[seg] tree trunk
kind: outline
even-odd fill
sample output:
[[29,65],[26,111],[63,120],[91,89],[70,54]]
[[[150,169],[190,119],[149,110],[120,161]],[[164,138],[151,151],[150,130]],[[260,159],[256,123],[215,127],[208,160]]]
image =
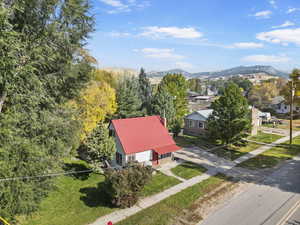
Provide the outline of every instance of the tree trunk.
[[7,96],[7,92],[6,94],[5,90],[0,98],[0,114],[3,108],[4,103]]

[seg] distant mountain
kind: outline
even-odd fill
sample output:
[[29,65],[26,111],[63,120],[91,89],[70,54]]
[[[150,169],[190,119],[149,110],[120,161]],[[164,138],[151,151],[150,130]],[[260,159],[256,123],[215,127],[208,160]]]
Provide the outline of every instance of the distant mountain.
[[171,69],[173,70],[163,71],[159,71],[161,72],[156,71],[152,71],[147,73],[148,76],[151,77],[162,77],[168,74],[181,74],[185,76],[186,77],[190,77],[194,74],[188,72],[181,69]]
[[180,69],[177,69],[159,72],[151,72],[146,74],[150,77],[162,77],[167,74],[170,73],[180,73],[184,75],[184,76],[188,78],[207,77],[213,78],[220,77],[226,77],[240,75],[245,75],[263,73],[269,75],[287,78],[289,74],[278,70],[271,66],[265,66],[257,65],[255,66],[243,66],[235,67],[230,69],[222,70],[223,71],[208,72],[190,73]]

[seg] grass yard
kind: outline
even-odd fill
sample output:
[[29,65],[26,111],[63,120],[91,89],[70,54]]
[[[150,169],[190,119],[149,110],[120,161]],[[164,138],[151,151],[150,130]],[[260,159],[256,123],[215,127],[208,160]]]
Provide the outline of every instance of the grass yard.
[[283,137],[284,137],[284,136],[273,134],[265,133],[261,132],[260,131],[258,135],[249,137],[248,139],[251,140],[264,143],[271,143]]
[[[185,211],[190,212],[193,208],[193,204],[200,198],[219,187],[220,185],[228,180],[224,175],[216,175],[218,176],[211,177],[206,180],[202,182],[192,186],[176,194],[171,196],[164,200],[128,218],[116,224],[119,225],[165,225],[174,224],[174,221],[177,221],[176,217],[183,215]],[[202,219],[199,215],[195,223]]]
[[[42,201],[40,209],[31,216],[25,217],[19,217],[19,221],[18,224],[23,225],[85,225],[94,221],[98,218],[119,209],[113,207],[110,205],[106,195],[101,189],[102,183],[104,180],[104,176],[97,174],[91,173],[89,174],[80,174],[76,176],[64,176],[56,178],[56,189],[49,193],[49,196]],[[148,196],[159,192],[179,183],[181,182],[176,179],[160,173],[154,175],[141,194],[144,196]],[[86,164],[80,161],[67,164],[71,168],[78,170],[87,170]]]
[[226,147],[221,148],[210,151],[211,153],[215,154],[220,157],[230,160],[234,160],[256,149],[260,147],[261,145],[254,143],[247,142],[246,146],[233,146],[233,145]]
[[292,148],[290,148],[288,142],[287,142],[281,145],[283,146],[274,147],[259,155],[240,164],[238,165],[241,167],[252,169],[259,169],[270,168],[274,167],[279,163],[286,160],[291,159],[295,156],[299,154],[300,154],[300,137],[297,137],[293,139],[293,143]]
[[183,147],[190,147],[197,146],[203,149],[209,149],[215,147],[215,145],[209,142],[206,138],[202,137],[198,137],[185,135],[180,135],[182,136],[175,137],[174,139],[178,146]]
[[173,173],[176,175],[185,179],[190,179],[193,177],[198,176],[202,174],[207,171],[207,169],[199,165],[189,162],[185,162],[171,169],[172,173]]
[[176,178],[165,175],[159,172],[158,173],[154,175],[152,179],[144,188],[141,194],[146,197],[146,196],[150,196],[154,194],[158,193],[171,187],[177,184],[181,183],[182,182],[176,179]]
[[[283,124],[279,124],[274,127],[276,128],[285,129],[289,129],[289,120],[282,120]],[[300,130],[300,119],[296,119],[298,120],[293,120],[293,130],[298,131]],[[268,127],[273,127],[273,124],[263,124],[263,126]]]
[[[261,145],[256,143],[249,142],[244,146],[235,146],[231,145],[223,148],[217,149],[210,151],[211,153],[215,154],[220,157],[230,160],[234,160],[258,148],[262,146]],[[271,143],[283,137],[283,136],[273,134],[269,134],[261,132],[260,131],[258,135],[249,137],[250,140],[253,140],[259,142],[267,143]]]

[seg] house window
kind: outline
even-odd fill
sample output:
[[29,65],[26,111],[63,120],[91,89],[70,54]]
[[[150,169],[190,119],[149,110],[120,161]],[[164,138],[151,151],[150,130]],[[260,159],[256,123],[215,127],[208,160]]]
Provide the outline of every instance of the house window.
[[192,120],[188,120],[189,124],[188,122],[189,126],[189,128],[193,128],[193,121]]
[[122,165],[122,154],[121,154],[118,152],[116,152],[116,160],[117,164]]
[[296,107],[297,112],[300,108],[300,107]]
[[115,137],[115,131],[113,130],[109,130],[109,135],[113,137]]
[[199,122],[198,125],[198,127],[203,129],[204,127],[204,123],[203,122]]
[[135,160],[135,154],[131,154],[133,155],[128,155],[127,157],[127,161],[130,162],[136,161]]
[[173,153],[165,153],[167,154],[163,154],[159,155],[159,159],[163,159],[166,158],[171,157],[171,154]]
[[287,109],[287,106],[284,106],[284,109]]

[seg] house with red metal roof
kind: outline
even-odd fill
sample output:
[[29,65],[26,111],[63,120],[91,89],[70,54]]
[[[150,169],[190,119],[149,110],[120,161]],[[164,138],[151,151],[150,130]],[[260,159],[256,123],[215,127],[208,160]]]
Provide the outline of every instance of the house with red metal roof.
[[116,146],[116,155],[115,160],[118,165],[123,166],[130,162],[136,161],[142,163],[155,166],[171,161],[173,152],[180,150],[169,133],[166,127],[166,120],[158,116],[147,116],[143,117],[112,120],[109,127],[111,135],[115,136]]

